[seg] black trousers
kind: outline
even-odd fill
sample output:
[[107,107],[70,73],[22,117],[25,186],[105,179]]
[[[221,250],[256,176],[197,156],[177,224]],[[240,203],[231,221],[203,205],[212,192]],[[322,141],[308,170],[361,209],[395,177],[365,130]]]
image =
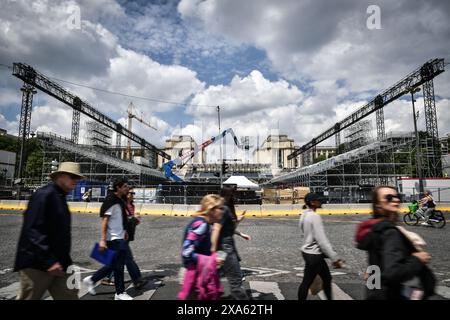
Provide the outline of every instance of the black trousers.
[[240,267],[239,258],[236,250],[234,244],[222,244],[222,250],[226,252],[227,256],[224,264],[222,268],[224,274],[229,282],[231,294],[234,300],[249,300],[245,290],[242,285],[242,272]]
[[324,255],[320,254],[309,254],[302,252],[303,257],[305,262],[304,275],[303,280],[298,290],[298,300],[306,300],[307,298],[309,288],[318,274],[321,278],[323,283],[323,290],[328,300],[332,300],[331,284],[332,278],[327,263],[326,263]]

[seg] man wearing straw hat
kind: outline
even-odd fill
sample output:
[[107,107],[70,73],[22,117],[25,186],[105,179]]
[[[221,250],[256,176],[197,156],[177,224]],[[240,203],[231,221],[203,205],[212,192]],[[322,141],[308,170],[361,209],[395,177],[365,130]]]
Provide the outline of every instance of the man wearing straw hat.
[[24,214],[23,224],[19,240],[14,270],[19,272],[20,282],[20,289],[17,300],[34,300],[41,299],[47,290],[54,299],[78,299],[78,289],[69,289],[67,282],[69,276],[66,272],[72,261],[70,256],[71,244],[71,217],[66,200],[66,195],[74,189],[77,183],[82,177],[79,164],[72,162],[62,162],[57,171],[50,174],[52,182],[36,191],[29,201],[28,206]]

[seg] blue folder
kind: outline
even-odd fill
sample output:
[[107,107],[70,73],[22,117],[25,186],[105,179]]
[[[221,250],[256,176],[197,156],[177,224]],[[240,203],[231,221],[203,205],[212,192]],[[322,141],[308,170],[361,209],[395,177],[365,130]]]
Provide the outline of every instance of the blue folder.
[[104,250],[106,251],[100,252],[99,247],[99,243],[95,243],[95,244],[90,256],[91,257],[101,263],[108,266],[112,266],[111,265],[115,256],[117,252],[114,250],[108,249]]

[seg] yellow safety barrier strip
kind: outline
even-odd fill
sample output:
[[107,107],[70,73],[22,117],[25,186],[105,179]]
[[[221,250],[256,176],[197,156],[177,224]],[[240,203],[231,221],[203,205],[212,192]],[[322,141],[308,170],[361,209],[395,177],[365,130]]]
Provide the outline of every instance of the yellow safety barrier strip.
[[[299,216],[303,210],[247,210],[246,217],[271,217],[294,216]],[[159,216],[179,216],[184,217],[193,215],[196,212],[192,210],[184,210],[158,209],[145,209],[141,210],[140,215]],[[364,208],[359,209],[355,208],[356,209],[318,209],[317,213],[323,215],[354,215],[359,214],[363,215],[372,214],[372,209]],[[80,213],[83,214],[99,214],[99,208],[68,208],[74,214]],[[5,211],[9,210],[14,211],[22,211],[26,209],[25,205],[7,204],[0,204],[0,211]],[[445,212],[450,212],[450,207],[438,207],[436,209]],[[402,213],[407,213],[409,209],[403,208],[399,210]]]

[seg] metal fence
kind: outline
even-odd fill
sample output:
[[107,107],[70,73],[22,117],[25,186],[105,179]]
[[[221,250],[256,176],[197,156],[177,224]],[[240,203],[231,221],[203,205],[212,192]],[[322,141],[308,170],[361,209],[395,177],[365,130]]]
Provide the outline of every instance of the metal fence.
[[[216,194],[220,193],[220,185],[188,185],[172,184],[160,185],[137,186],[133,186],[135,194],[135,203],[142,203],[177,204],[199,204],[204,195],[211,194]],[[327,203],[331,204],[346,203],[370,203],[372,188],[350,187],[345,188],[338,188],[326,191],[320,190],[311,190],[323,195]],[[286,199],[276,198],[270,199],[259,191],[245,190],[238,190],[235,195],[236,204],[260,204],[267,203],[282,204],[301,203],[302,199],[294,197],[291,199]],[[66,196],[68,201],[80,201],[103,202],[108,192],[106,184],[100,185],[91,185],[87,187],[78,187]],[[20,187],[6,187],[0,188],[0,199],[28,200],[31,196],[40,186],[36,186]],[[426,187],[425,189],[430,191],[436,202],[450,202],[450,187]],[[418,200],[420,196],[416,188],[403,188],[399,191],[402,198],[402,202],[410,202],[414,200]],[[87,190],[91,190],[91,195],[89,199],[83,199],[83,195]]]
[[[182,204],[199,204],[202,198],[208,194],[220,194],[220,185],[197,185],[169,184],[165,185],[159,184],[160,185],[136,186],[132,186],[135,193],[134,199],[136,203]],[[78,186],[71,192],[67,196],[67,201],[103,202],[108,193],[108,185],[102,184],[100,185]],[[26,187],[11,187],[0,190],[0,199],[28,200],[31,196],[40,186],[31,186]],[[261,204],[261,198],[257,192],[249,190],[237,190],[235,194],[236,204]],[[82,197],[89,189],[91,192],[89,198]]]
[[[450,187],[427,187],[424,189],[430,191],[435,201],[440,202],[450,202]],[[403,197],[403,202],[410,202],[414,200],[419,200],[421,195],[418,192],[416,188],[404,188],[400,191]]]

